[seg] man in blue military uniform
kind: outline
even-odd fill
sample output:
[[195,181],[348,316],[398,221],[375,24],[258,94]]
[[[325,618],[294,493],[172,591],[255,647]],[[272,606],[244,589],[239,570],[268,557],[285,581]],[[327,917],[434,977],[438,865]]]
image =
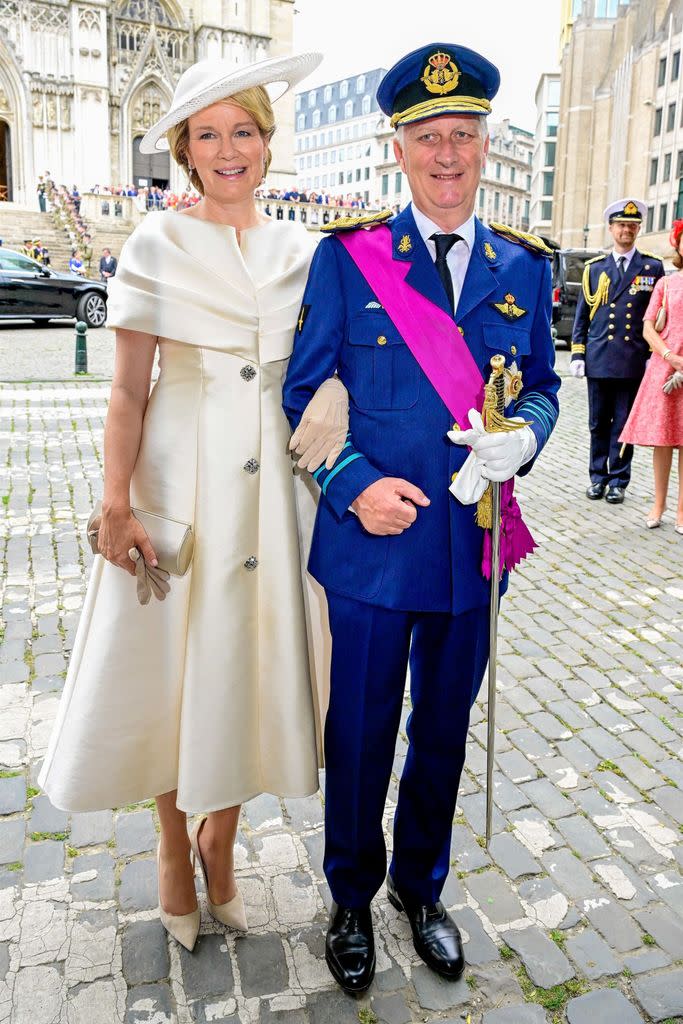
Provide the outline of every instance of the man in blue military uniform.
[[[395,151],[412,189],[413,203],[396,217],[387,214],[334,222],[313,259],[284,390],[284,409],[295,428],[315,387],[336,370],[349,392],[350,436],[335,464],[314,473],[321,492],[308,569],[326,590],[332,639],[331,694],[326,723],[326,845],[324,867],[333,899],[325,956],[333,976],[346,991],[363,991],[373,979],[375,955],[370,904],[387,873],[382,819],[409,665],[412,709],[407,728],[409,743],[395,814],[393,858],[386,881],[390,901],[409,916],[416,950],[428,965],[446,977],[457,978],[465,966],[459,932],[439,900],[449,870],[451,831],[472,703],[481,684],[489,652],[489,583],[482,572],[483,532],[472,507],[448,492],[467,458],[467,478],[475,481],[474,494],[460,493],[465,502],[475,501],[491,478],[502,481],[528,471],[555,426],[559,383],[550,331],[551,295],[549,252],[540,240],[500,226],[487,229],[472,213],[489,142],[485,119],[499,84],[498,70],[480,55],[457,45],[435,43],[407,55],[388,72],[378,90],[378,102],[397,128]],[[455,441],[453,403],[473,374],[482,385],[493,354],[504,355],[509,392],[517,397],[505,411],[522,418],[517,431],[483,434],[476,410],[469,413],[474,429],[461,431],[470,453]],[[363,263],[365,243],[386,248]]]
[[588,389],[590,444],[590,485],[585,493],[590,500],[598,500],[604,496],[609,504],[622,504],[630,481],[633,447],[627,444],[623,451],[619,440],[643,376],[650,349],[643,337],[643,317],[656,281],[664,274],[662,261],[651,254],[639,251],[634,245],[647,209],[642,201],[626,198],[610,204],[604,211],[614,243],[613,251],[586,263],[574,324],[570,370],[574,377],[587,377]]

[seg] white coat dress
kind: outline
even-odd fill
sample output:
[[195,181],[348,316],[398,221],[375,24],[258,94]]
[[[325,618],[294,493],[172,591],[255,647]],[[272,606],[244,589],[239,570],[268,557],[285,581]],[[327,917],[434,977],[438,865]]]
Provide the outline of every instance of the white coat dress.
[[194,560],[185,578],[171,578],[171,593],[163,603],[137,604],[134,578],[99,556],[95,558],[60,707],[39,782],[57,808],[81,811],[120,806],[178,789],[177,806],[189,812],[209,811],[239,804],[264,791],[294,798],[317,790],[315,702],[311,689],[288,423],[281,408],[281,389],[313,247],[303,226],[274,220],[242,232],[240,246],[234,229],[174,212],[150,213],[125,244],[116,276],[110,284],[108,326],[143,331],[159,337],[160,375],[150,394],[131,489],[132,505],[192,524],[195,534]]

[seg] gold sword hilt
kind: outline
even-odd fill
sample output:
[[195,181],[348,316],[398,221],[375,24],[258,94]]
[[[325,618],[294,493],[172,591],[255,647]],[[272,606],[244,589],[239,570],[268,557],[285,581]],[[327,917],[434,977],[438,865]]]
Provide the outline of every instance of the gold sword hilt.
[[[498,354],[490,357],[491,372],[488,381],[485,386],[483,407],[481,415],[484,427],[487,432],[511,432],[530,425],[530,421],[515,421],[508,419],[505,415],[505,356]],[[492,485],[490,483],[486,490],[477,504],[476,521],[479,526],[486,529],[492,529],[493,522]]]

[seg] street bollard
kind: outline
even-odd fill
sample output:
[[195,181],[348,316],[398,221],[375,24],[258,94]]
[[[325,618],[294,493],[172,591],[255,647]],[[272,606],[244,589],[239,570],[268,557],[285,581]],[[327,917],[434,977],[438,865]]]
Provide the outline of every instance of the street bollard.
[[76,326],[75,353],[75,374],[88,374],[87,357],[87,341],[86,337],[87,327],[86,323],[82,321],[77,321]]

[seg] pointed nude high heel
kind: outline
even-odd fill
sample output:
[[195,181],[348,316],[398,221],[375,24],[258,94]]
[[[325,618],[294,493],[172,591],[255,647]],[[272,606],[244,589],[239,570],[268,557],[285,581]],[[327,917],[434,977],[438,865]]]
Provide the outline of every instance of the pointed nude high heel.
[[208,909],[211,915],[220,923],[228,927],[244,932],[248,931],[246,913],[242,896],[238,888],[235,896],[231,900],[219,905],[213,904],[210,899],[208,877],[199,846],[198,837],[207,816],[203,816],[194,826],[190,836],[190,840],[194,864],[199,864],[204,883]]
[[160,882],[160,842],[157,848],[159,915],[163,926],[172,937],[191,953],[193,951],[199,931],[201,918],[199,908],[185,915],[174,915],[165,911],[161,903]]

